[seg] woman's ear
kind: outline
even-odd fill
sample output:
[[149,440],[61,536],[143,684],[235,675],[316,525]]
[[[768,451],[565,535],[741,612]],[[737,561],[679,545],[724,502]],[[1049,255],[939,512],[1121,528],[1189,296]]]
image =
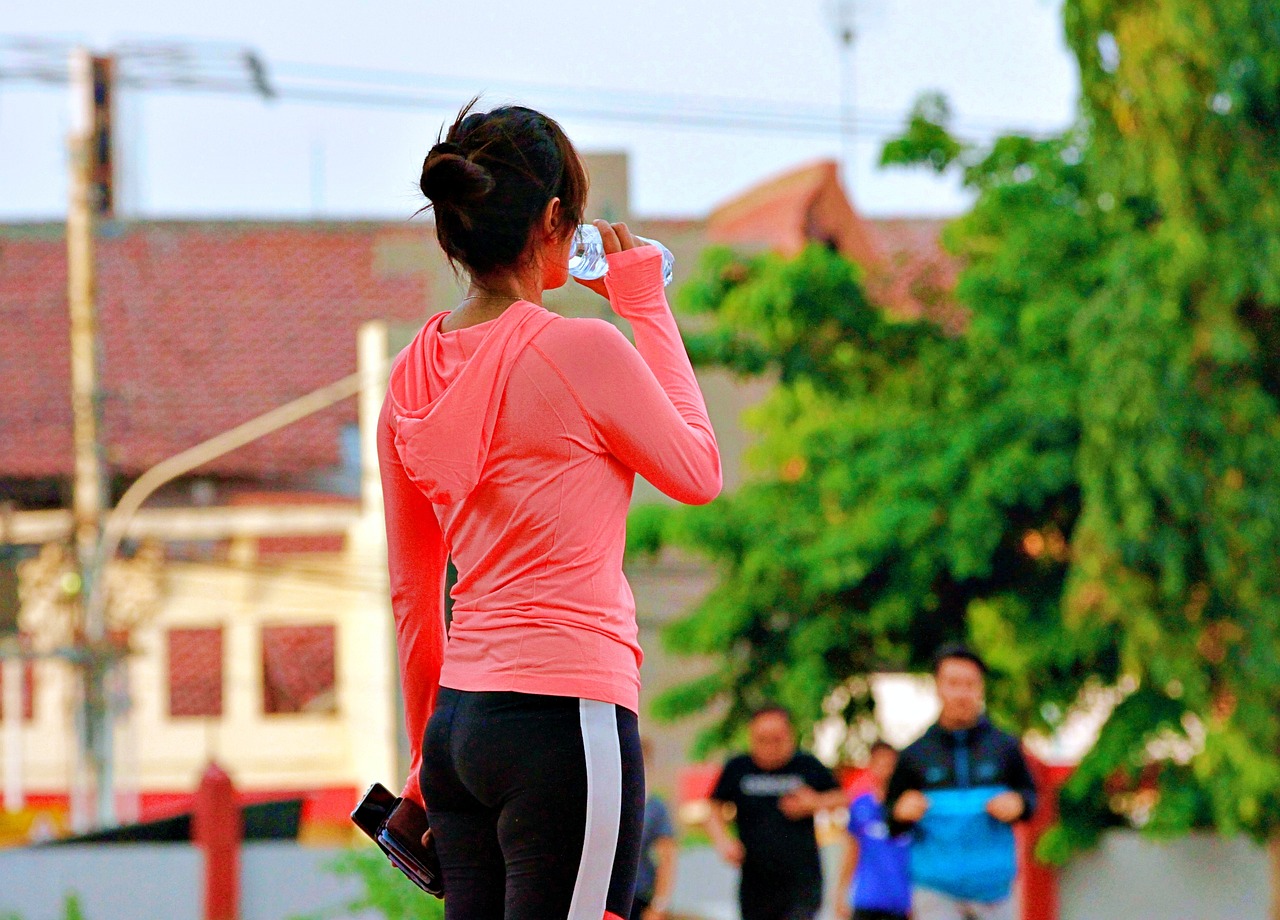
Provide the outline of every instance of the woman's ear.
[[563,235],[561,198],[553,197],[546,205],[542,219],[541,228],[545,238],[558,240]]

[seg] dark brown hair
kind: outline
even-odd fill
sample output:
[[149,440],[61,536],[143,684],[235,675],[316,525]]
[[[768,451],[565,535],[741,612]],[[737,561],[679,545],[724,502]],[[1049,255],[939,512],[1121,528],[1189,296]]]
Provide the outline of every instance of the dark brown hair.
[[989,669],[986,663],[973,649],[961,643],[954,642],[945,644],[936,651],[933,663],[933,672],[935,677],[944,661],[956,659],[965,660],[974,664],[980,671],[984,678],[989,674]]
[[451,262],[480,277],[517,265],[526,253],[530,233],[553,197],[561,198],[560,228],[566,235],[582,221],[588,186],[587,175],[571,142],[557,122],[538,112],[521,106],[503,106],[484,113],[473,111],[478,99],[472,99],[424,159],[419,186],[434,211],[438,241]]

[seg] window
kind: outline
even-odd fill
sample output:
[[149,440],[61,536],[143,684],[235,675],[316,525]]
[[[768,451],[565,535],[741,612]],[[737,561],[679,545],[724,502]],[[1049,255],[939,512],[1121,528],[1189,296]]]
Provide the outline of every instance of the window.
[[262,634],[263,692],[263,712],[270,714],[301,713],[336,713],[336,628],[332,625],[283,625],[263,627]]
[[170,629],[168,633],[168,669],[169,713],[170,717],[218,716],[222,714],[223,658],[222,627]]

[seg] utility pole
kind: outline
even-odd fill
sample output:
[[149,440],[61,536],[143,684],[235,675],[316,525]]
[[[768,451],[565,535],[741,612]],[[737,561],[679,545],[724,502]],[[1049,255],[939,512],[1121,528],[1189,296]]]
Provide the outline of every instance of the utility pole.
[[[114,217],[116,195],[113,138],[114,89],[117,80],[142,88],[177,86],[239,90],[244,86],[266,98],[275,96],[261,59],[252,51],[149,44],[124,46],[110,56],[97,56],[82,47],[71,50],[68,68],[62,69],[63,52],[57,44],[36,43],[26,48],[32,63],[23,75],[45,82],[69,82],[71,88],[70,185],[67,224],[68,283],[74,459],[72,527],[79,582],[78,620],[72,646],[60,653],[79,671],[76,751],[71,790],[72,822],[77,831],[116,824],[113,739],[115,715],[112,697],[125,697],[118,665],[125,652],[108,637],[106,572],[123,533],[112,533],[111,516],[103,516],[111,501],[102,461],[94,244],[96,220]],[[117,60],[128,65],[118,75]]]
[[[95,264],[95,226],[98,219],[114,217],[116,196],[113,139],[114,88],[117,80],[142,89],[174,86],[238,91],[244,86],[267,99],[275,97],[263,63],[253,51],[147,44],[123,47],[110,56],[96,56],[83,47],[70,50],[69,67],[60,44],[36,42],[22,49],[32,60],[20,76],[44,82],[69,82],[71,89],[70,174],[67,225],[68,287],[74,458],[72,529],[79,580],[78,620],[72,645],[56,653],[79,671],[75,756],[71,794],[72,825],[79,831],[116,824],[113,738],[115,715],[112,697],[127,697],[117,665],[125,652],[108,637],[106,572],[123,537],[123,523],[131,517],[129,500],[141,501],[167,479],[155,477],[184,471],[173,463],[196,455],[194,448],[148,472],[144,490],[137,483],[123,496],[124,513],[105,514],[111,500],[102,460]],[[10,714],[19,711],[21,654],[16,638],[0,642],[0,698],[4,700],[7,761],[0,773],[0,782],[9,804],[20,799],[20,724]],[[237,436],[254,425],[278,426],[323,407],[355,391],[354,375],[227,434]],[[16,561],[0,553],[0,621],[8,614],[4,599],[5,575]],[[0,544],[8,544],[8,513],[0,516]],[[16,630],[16,603],[9,631]],[[117,60],[129,65],[117,75]],[[225,436],[200,447],[223,443]]]
[[85,599],[106,586],[98,583],[106,574],[96,565],[103,509],[107,501],[99,440],[100,405],[94,240],[97,216],[110,213],[110,179],[104,181],[104,165],[109,171],[110,61],[78,48],[71,54],[72,124],[70,142],[70,197],[67,223],[68,297],[70,317],[71,393],[74,449],[73,528],[81,582],[81,609],[84,613],[78,726],[80,755],[72,792],[72,821],[78,827],[114,825],[114,803],[112,774],[112,722],[106,685],[112,661],[106,654],[106,616],[90,616]]
[[[7,544],[0,546],[0,702],[3,706],[3,717],[0,721],[0,734],[3,738],[4,754],[3,777],[3,810],[20,811],[26,805],[22,780],[23,746],[22,717],[22,689],[24,662],[22,658],[19,617],[20,598],[17,570],[17,555],[13,547]],[[13,511],[12,502],[0,502],[0,534],[8,538]]]

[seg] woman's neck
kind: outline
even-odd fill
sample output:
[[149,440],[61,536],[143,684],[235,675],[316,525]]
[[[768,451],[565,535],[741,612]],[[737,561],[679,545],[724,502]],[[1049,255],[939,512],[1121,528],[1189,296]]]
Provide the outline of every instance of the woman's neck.
[[514,272],[482,279],[473,278],[464,298],[443,321],[443,328],[447,331],[474,325],[497,318],[512,304],[518,301],[525,301],[541,306],[543,293],[540,269]]

